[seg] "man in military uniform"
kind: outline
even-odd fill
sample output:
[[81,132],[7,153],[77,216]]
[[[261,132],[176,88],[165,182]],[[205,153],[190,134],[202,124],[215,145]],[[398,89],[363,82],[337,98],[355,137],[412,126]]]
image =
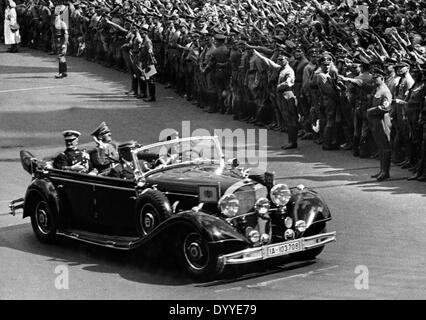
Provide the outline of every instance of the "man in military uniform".
[[118,162],[119,158],[117,147],[117,143],[113,142],[111,136],[111,132],[109,128],[104,121],[91,133],[91,135],[96,143],[96,148],[91,152],[90,156],[94,167],[100,172],[109,169],[113,164]]
[[422,138],[422,126],[419,122],[423,101],[426,94],[426,87],[421,68],[415,68],[413,71],[413,77],[415,81],[414,85],[409,91],[403,111],[403,120],[407,122],[409,133],[409,140],[406,151],[407,151],[407,159],[410,161],[404,166],[400,166],[403,168],[416,169],[416,165],[420,158]]
[[134,171],[135,169],[134,165],[131,151],[136,145],[136,141],[129,141],[119,145],[118,148],[119,158],[119,162],[112,167],[108,175],[110,177],[119,178],[127,180],[135,180],[135,175]]
[[216,99],[216,95],[214,90],[213,79],[213,72],[211,68],[207,68],[209,64],[211,57],[212,53],[216,48],[213,42],[212,36],[209,34],[205,34],[204,39],[203,46],[203,50],[201,53],[199,61],[200,67],[201,78],[200,95],[200,99],[201,107],[206,109],[204,111],[210,112],[214,112],[213,106]]
[[211,104],[211,109],[207,112],[215,112],[218,110],[223,114],[226,112],[224,104],[223,91],[228,88],[230,75],[229,72],[229,58],[230,52],[225,44],[226,36],[222,34],[216,34],[214,38],[215,38],[215,44],[216,48],[212,51],[209,63],[205,70],[207,73],[211,68],[213,71],[213,80],[215,96]]
[[322,100],[322,104],[325,120],[325,126],[323,134],[323,150],[334,150],[339,149],[336,142],[337,134],[336,125],[338,117],[338,111],[339,95],[337,91],[336,82],[332,75],[331,69],[332,63],[332,58],[329,54],[325,54],[320,58],[319,62],[321,66],[321,72],[317,73],[316,80],[317,84]]
[[[418,181],[426,182],[426,95],[423,99],[422,103],[421,110],[419,117],[418,122],[422,129],[422,141],[420,159],[414,175]],[[426,70],[424,70],[423,72],[424,82],[426,79]]]
[[287,123],[288,143],[287,145],[282,146],[282,149],[290,149],[297,148],[297,132],[298,120],[297,101],[295,96],[293,92],[293,88],[295,81],[295,74],[293,70],[288,63],[288,59],[285,55],[278,56],[277,62],[282,68],[278,78],[277,91],[280,96],[280,110],[285,122]]
[[380,153],[380,172],[371,176],[372,178],[376,178],[378,182],[388,179],[390,175],[389,170],[390,170],[391,156],[390,132],[391,124],[389,112],[392,99],[392,95],[389,89],[385,83],[385,73],[379,69],[373,70],[373,80],[376,86],[374,94],[371,101],[371,107],[367,111],[367,118],[369,122],[371,131]]
[[60,11],[55,12],[54,30],[57,50],[58,54],[59,68],[59,73],[54,77],[58,79],[66,77],[67,75],[67,66],[66,57],[67,49],[69,42],[68,27],[64,21],[61,15],[64,12]]
[[395,66],[397,75],[401,77],[395,89],[394,102],[395,107],[392,111],[392,119],[395,131],[395,136],[393,148],[395,162],[397,165],[404,166],[410,162],[406,157],[407,155],[407,147],[409,138],[408,135],[408,123],[403,118],[403,110],[408,93],[411,88],[414,84],[414,80],[409,72],[410,66],[406,61],[402,61]]
[[67,130],[62,133],[65,140],[66,150],[55,157],[53,163],[53,167],[57,169],[74,171],[81,173],[88,173],[92,169],[89,162],[90,157],[88,153],[78,148],[78,137],[81,135],[80,132],[73,130]]
[[[305,55],[302,47],[295,48],[294,55],[293,54],[294,60],[290,65],[295,73],[295,83],[293,89],[301,116],[305,117],[309,113],[309,109],[306,98],[303,94],[302,96],[303,76],[305,67],[309,64],[309,62]],[[303,126],[300,134],[302,137],[306,132]]]
[[152,71],[151,69],[155,68],[157,62],[154,56],[153,45],[148,35],[149,28],[150,27],[146,24],[141,27],[141,35],[143,42],[140,48],[139,53],[139,68],[141,71],[141,85],[140,83],[142,93],[146,93],[146,85],[148,89],[149,98],[143,100],[149,102],[157,101],[156,100],[155,74],[149,75]]
[[[360,63],[362,64],[355,63],[353,73],[354,77],[349,77],[339,76],[340,79],[348,83],[348,103],[353,110],[353,152],[354,156],[360,156],[361,152],[367,140],[369,134],[369,128],[366,111],[369,106],[369,96],[371,95],[372,85],[372,76],[370,73],[370,65],[366,63]],[[362,154],[366,154],[366,150],[363,150]],[[361,148],[361,141],[363,142],[363,146]]]

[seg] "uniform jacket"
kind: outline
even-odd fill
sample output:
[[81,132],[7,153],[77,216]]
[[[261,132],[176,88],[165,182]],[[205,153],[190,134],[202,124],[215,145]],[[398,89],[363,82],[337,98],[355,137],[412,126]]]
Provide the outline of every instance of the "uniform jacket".
[[392,95],[389,89],[386,84],[383,84],[377,88],[372,98],[371,105],[372,107],[368,111],[371,127],[373,134],[378,130],[383,130],[386,135],[388,140],[390,140],[391,122],[389,113],[391,105],[392,99]]
[[117,163],[119,159],[117,148],[117,143],[111,142],[112,143],[105,144],[105,148],[96,147],[91,153],[90,151],[90,156],[93,166],[100,172],[111,167],[115,163]]
[[127,180],[132,180],[135,178],[134,173],[133,167],[128,164],[124,162],[120,162],[111,168],[109,175],[111,177],[119,178]]
[[90,158],[89,154],[86,151],[78,149],[66,149],[65,151],[56,156],[53,163],[53,167],[57,169],[65,170],[65,167],[68,167],[78,163],[80,163],[87,168],[82,172],[89,172],[92,168],[89,160]]
[[278,91],[283,93],[284,97],[285,98],[289,98],[293,96],[295,96],[290,94],[292,91],[295,81],[295,74],[293,69],[288,65],[287,65],[280,71],[278,79],[277,89]]

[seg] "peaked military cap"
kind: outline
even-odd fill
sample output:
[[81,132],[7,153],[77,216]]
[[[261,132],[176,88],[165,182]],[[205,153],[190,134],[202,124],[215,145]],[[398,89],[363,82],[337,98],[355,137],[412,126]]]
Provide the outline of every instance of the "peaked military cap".
[[371,73],[373,77],[374,78],[379,77],[383,77],[385,76],[385,72],[381,69],[377,67],[373,67],[375,68],[372,68]]
[[219,33],[214,36],[216,40],[223,41],[227,38],[226,37],[224,34]]
[[80,132],[73,130],[66,130],[62,132],[63,136],[65,140],[70,140],[70,141],[75,139],[79,137],[81,134]]
[[103,122],[90,134],[93,136],[100,136],[111,132],[111,131],[108,126],[107,126],[105,122]]
[[118,149],[119,151],[123,151],[127,149],[130,149],[136,147],[137,143],[136,141],[132,140],[130,141],[124,142],[118,145]]

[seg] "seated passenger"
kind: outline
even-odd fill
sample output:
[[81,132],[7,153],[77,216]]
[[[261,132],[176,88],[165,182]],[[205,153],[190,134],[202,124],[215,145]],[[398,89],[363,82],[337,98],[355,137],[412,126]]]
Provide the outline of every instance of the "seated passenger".
[[119,161],[117,164],[113,165],[109,172],[108,176],[118,178],[129,180],[135,180],[135,168],[131,152],[132,148],[136,146],[136,142],[131,141],[120,144],[118,147]]
[[114,163],[118,163],[119,157],[117,147],[117,143],[113,142],[111,136],[111,132],[105,122],[102,122],[91,134],[93,138],[97,145],[95,149],[90,154],[91,160],[94,167],[100,172],[108,170],[112,167]]
[[81,135],[80,132],[73,130],[67,130],[62,133],[65,141],[66,149],[65,151],[56,156],[53,162],[53,167],[57,169],[74,171],[81,173],[92,173],[93,168],[91,167],[89,154],[84,150],[80,150],[78,147],[78,137]]
[[[159,154],[159,158],[157,162],[158,165],[162,165],[164,166],[176,163],[179,157],[178,146],[175,144],[170,144],[167,149],[166,147],[165,147],[160,150]],[[170,141],[179,138],[179,134],[176,130],[169,135],[159,141]]]

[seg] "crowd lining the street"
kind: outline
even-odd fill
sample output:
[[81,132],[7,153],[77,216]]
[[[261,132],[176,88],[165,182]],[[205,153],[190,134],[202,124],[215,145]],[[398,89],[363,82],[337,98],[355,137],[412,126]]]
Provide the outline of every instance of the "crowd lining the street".
[[[40,49],[53,54],[60,54],[55,37],[55,20],[58,16],[67,24],[66,54],[85,58],[128,73],[131,87],[128,93],[149,101],[156,100],[155,82],[161,82],[204,111],[231,114],[234,119],[270,129],[288,133],[289,142],[283,149],[297,148],[297,139],[311,139],[325,150],[352,150],[354,156],[365,158],[381,158],[381,170],[375,177],[380,181],[389,178],[390,161],[413,172],[409,179],[426,181],[426,85],[426,2],[409,0],[358,1],[354,0],[307,1],[293,0],[215,0],[211,1],[191,0],[80,0],[74,1],[16,0],[15,5],[19,27],[20,45]],[[6,19],[14,1],[7,0],[3,5]]]

